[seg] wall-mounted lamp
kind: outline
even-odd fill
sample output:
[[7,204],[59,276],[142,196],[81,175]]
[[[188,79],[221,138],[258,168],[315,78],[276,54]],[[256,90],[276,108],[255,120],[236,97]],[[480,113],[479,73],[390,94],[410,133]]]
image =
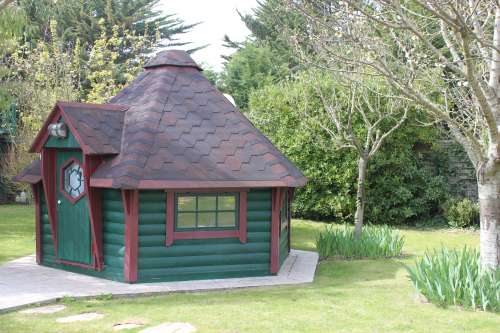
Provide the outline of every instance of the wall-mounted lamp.
[[48,127],[49,135],[58,138],[65,138],[67,135],[67,128],[65,124],[63,123],[53,123],[55,124],[50,124]]

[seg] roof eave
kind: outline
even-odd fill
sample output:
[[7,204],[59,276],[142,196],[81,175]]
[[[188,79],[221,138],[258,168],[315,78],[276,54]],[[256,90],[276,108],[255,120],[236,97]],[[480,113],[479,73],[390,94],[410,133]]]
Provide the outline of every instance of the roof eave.
[[139,180],[136,186],[128,186],[115,181],[111,178],[91,178],[90,183],[90,187],[107,188],[138,189],[159,190],[198,189],[224,188],[225,189],[248,188],[288,187],[301,187],[305,185],[307,181],[307,177],[302,177],[292,180],[294,181],[274,180],[239,180],[215,181],[211,180],[207,181],[187,180]]

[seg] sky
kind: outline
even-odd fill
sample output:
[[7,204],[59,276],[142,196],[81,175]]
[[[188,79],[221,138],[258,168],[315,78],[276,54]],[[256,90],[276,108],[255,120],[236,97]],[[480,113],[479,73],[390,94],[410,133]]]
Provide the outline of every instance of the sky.
[[161,0],[158,7],[166,13],[174,13],[186,23],[192,23],[201,22],[198,26],[194,27],[191,32],[179,36],[183,40],[192,42],[193,44],[183,48],[189,48],[209,44],[206,48],[196,52],[192,56],[196,62],[205,64],[217,71],[221,71],[223,60],[220,55],[228,55],[233,51],[222,46],[225,33],[234,41],[242,41],[251,33],[240,19],[236,9],[245,14],[251,13],[253,8],[257,7],[257,0]]

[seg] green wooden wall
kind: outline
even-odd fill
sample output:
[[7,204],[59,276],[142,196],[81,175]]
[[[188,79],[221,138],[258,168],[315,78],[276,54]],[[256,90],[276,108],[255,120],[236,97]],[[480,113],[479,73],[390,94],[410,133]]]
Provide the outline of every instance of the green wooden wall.
[[289,228],[282,230],[280,237],[280,248],[279,252],[280,256],[280,266],[281,266],[287,257],[289,253],[288,252],[289,247],[288,244],[288,236]]
[[122,200],[121,191],[114,189],[104,189],[101,191],[102,205],[103,232],[103,250],[105,270],[104,270],[109,277],[115,280],[123,281],[124,251],[125,240],[124,237],[125,228],[124,217],[124,212]]
[[[141,191],[139,195],[139,242],[138,265],[138,282],[176,281],[198,279],[222,278],[270,275],[269,264],[271,213],[271,190],[252,190],[248,193],[247,212],[248,243],[242,244],[235,238],[199,240],[176,240],[172,246],[165,247],[165,238],[166,195],[164,191]],[[119,190],[107,189],[102,191],[103,247],[105,268],[101,273],[55,263],[54,250],[51,236],[46,203],[42,192],[41,198],[42,222],[43,264],[49,266],[123,282],[124,226],[124,216],[121,193]],[[288,233],[283,232],[280,239],[280,264],[284,261],[288,253]]]
[[42,214],[41,218],[42,226],[42,264],[48,266],[55,267],[67,270],[90,275],[119,281],[123,281],[123,265],[124,243],[124,215],[120,190],[107,189],[102,191],[103,225],[103,250],[105,269],[100,272],[64,265],[57,264],[55,261],[53,241],[51,235],[51,230],[49,222],[46,201],[44,197],[43,190],[40,184],[41,200],[41,208]]
[[248,193],[248,224],[248,240],[247,244],[241,244],[238,239],[233,238],[198,240],[176,240],[171,247],[165,247],[165,208],[166,196],[163,191],[144,191],[139,193],[139,241],[138,276],[139,282],[147,282],[181,280],[220,278],[269,275],[269,257],[271,214],[271,190],[253,190]]

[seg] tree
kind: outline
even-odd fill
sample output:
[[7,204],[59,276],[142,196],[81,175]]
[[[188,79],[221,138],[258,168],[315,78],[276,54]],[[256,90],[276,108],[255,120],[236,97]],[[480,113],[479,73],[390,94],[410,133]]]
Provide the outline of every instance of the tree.
[[[174,14],[166,14],[154,8],[160,0],[92,0],[88,1],[70,0],[61,1],[51,0],[19,0],[19,6],[24,9],[29,26],[26,32],[29,41],[37,42],[41,39],[49,43],[51,37],[50,26],[50,20],[58,21],[58,33],[63,43],[65,48],[73,48],[78,40],[86,56],[97,40],[101,39],[101,28],[104,24],[107,36],[111,36],[115,27],[128,31],[138,36],[143,36],[148,39],[157,41],[154,47],[179,46],[189,44],[188,42],[180,41],[178,36],[188,31],[198,24],[186,24]],[[138,55],[136,51],[130,49],[129,45],[119,49],[119,62],[124,62],[128,59],[133,59]],[[152,47],[142,52],[149,53]]]
[[[328,96],[323,95],[319,89],[318,92],[324,105],[325,116],[318,116],[314,114],[317,110],[312,113],[305,112],[306,121],[315,121],[325,131],[329,134],[332,144],[340,148],[346,148],[353,149],[357,155],[357,166],[358,170],[356,202],[356,211],[354,217],[356,238],[360,239],[364,220],[364,216],[366,200],[366,185],[368,164],[379,150],[381,146],[388,137],[403,124],[407,117],[408,107],[404,105],[404,101],[388,98],[381,85],[377,82],[375,84],[363,85],[351,82],[347,83],[341,77],[337,76],[332,93]],[[311,82],[312,85],[317,85],[317,82]]]
[[259,47],[250,42],[245,44],[245,47],[237,51],[226,65],[224,71],[221,76],[222,82],[221,87],[223,91],[228,93],[234,98],[238,108],[247,109],[248,98],[251,91],[262,87],[268,84],[274,83],[286,77],[289,72],[286,63],[276,61],[277,57],[276,53],[268,47]]
[[[89,58],[84,67],[85,71],[83,72],[84,78],[88,85],[88,89],[82,92],[84,100],[96,103],[103,103],[112,97],[128,83],[132,81],[141,70],[146,60],[146,54],[145,49],[149,49],[158,42],[158,39],[152,40],[144,36],[138,36],[127,30],[122,29],[117,26],[113,27],[111,36],[107,35],[104,19],[101,19],[99,27],[102,36],[96,40],[89,53]],[[127,59],[123,64],[119,58],[120,51],[125,45],[130,46],[138,55],[133,59]],[[80,52],[75,48],[74,55]],[[79,46],[78,40],[76,45]]]
[[288,13],[281,5],[279,0],[268,0],[264,1],[257,1],[257,6],[251,14],[239,14],[242,21],[251,32],[251,36],[244,42],[232,41],[226,34],[225,41],[225,47],[236,49],[235,53],[228,57],[221,78],[221,89],[234,97],[237,105],[243,109],[247,108],[248,99],[251,92],[267,85],[281,81],[297,72],[299,65],[291,47],[282,37],[282,30],[287,29],[299,29],[303,26],[296,15]]
[[500,5],[496,0],[477,1],[425,0],[381,0],[375,1],[351,0],[339,1],[324,9],[327,15],[317,15],[316,9],[324,3],[320,1],[302,2],[287,0],[288,10],[303,16],[310,28],[307,34],[289,34],[290,38],[316,50],[317,66],[332,72],[345,72],[380,76],[400,94],[424,108],[426,112],[435,122],[443,125],[457,142],[462,145],[477,171],[478,191],[481,210],[481,262],[485,267],[498,268],[500,261],[500,139],[499,127],[500,115]]
[[[310,219],[332,221],[339,223],[353,223],[356,207],[356,187],[358,154],[352,149],[340,149],[332,144],[331,136],[321,128],[320,123],[328,124],[328,116],[320,95],[331,96],[334,88],[343,95],[349,95],[348,87],[341,85],[330,76],[308,72],[272,85],[268,85],[251,93],[246,114],[255,126],[265,133],[269,138],[308,178],[308,184],[295,193],[293,206],[294,216]],[[444,177],[436,172],[435,165],[446,165],[446,157],[437,142],[440,135],[439,129],[426,126],[415,126],[413,120],[414,113],[409,113],[410,118],[385,141],[368,165],[366,191],[366,208],[365,221],[372,224],[392,224],[407,225],[417,223],[427,223],[439,214],[441,204],[447,200],[448,191]],[[363,120],[359,117],[353,117],[353,127],[358,129],[363,127]],[[314,115],[314,121],[305,121],[304,110],[309,110],[307,114]],[[339,99],[344,106],[350,100]]]

